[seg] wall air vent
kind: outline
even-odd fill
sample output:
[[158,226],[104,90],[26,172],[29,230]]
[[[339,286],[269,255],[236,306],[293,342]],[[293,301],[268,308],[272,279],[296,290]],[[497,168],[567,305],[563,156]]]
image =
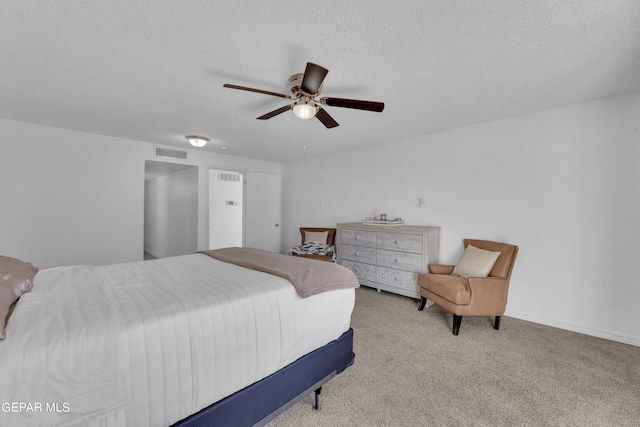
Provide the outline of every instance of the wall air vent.
[[157,157],[164,157],[180,159],[187,159],[187,151],[169,149],[160,147],[154,147],[154,155]]
[[218,181],[225,181],[240,182],[241,178],[240,174],[229,173],[225,172],[218,172]]

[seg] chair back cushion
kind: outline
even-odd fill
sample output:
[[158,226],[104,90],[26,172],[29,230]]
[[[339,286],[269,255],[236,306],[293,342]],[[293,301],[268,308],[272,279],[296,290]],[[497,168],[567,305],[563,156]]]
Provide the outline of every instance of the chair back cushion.
[[303,243],[313,242],[322,244],[327,245],[328,231],[321,232],[317,232],[305,231],[304,241]]
[[310,240],[309,237],[317,238],[319,234],[310,234],[313,233],[322,233],[327,232],[326,241],[319,243],[324,243],[328,245],[334,245],[335,238],[336,232],[336,228],[330,228],[308,227],[300,228],[301,238],[303,243]]
[[510,278],[510,277],[515,259],[518,252],[518,247],[510,244],[490,241],[469,239],[464,239],[464,243],[465,249],[469,244],[477,248],[490,251],[499,251],[501,254],[496,261],[488,277],[503,277]]

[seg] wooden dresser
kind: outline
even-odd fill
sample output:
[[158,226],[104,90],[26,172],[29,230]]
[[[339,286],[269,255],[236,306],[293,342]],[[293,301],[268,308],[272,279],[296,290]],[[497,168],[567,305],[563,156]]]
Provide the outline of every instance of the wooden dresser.
[[389,225],[367,225],[359,223],[338,223],[337,228],[336,242],[337,252],[337,262],[353,271],[363,285],[419,299],[419,287],[417,281],[418,273],[427,272],[429,264],[438,262],[440,228],[427,226]]

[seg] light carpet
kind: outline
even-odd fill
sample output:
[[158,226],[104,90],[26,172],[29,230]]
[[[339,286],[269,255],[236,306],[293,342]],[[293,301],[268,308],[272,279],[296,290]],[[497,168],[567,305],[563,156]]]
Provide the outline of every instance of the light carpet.
[[640,347],[633,346],[507,317],[503,318],[499,332],[493,329],[490,317],[464,317],[458,337],[451,334],[452,315],[435,305],[419,312],[413,299],[362,287],[356,290],[356,303],[353,316],[355,364],[323,386],[320,411],[312,411],[313,393],[267,425],[271,427],[298,426],[634,426],[640,425]]

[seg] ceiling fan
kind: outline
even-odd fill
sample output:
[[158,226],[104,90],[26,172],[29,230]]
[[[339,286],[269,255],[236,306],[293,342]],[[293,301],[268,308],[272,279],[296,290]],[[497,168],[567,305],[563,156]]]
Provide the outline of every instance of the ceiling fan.
[[308,62],[304,74],[293,74],[289,79],[290,89],[294,96],[258,89],[230,84],[224,84],[224,88],[243,90],[295,100],[294,103],[275,110],[256,118],[260,120],[266,120],[290,110],[298,117],[305,120],[315,116],[326,128],[333,128],[339,125],[326,111],[322,106],[340,107],[378,112],[382,112],[384,108],[384,103],[343,98],[325,97],[316,99],[320,94],[324,80],[329,70],[317,64]]

